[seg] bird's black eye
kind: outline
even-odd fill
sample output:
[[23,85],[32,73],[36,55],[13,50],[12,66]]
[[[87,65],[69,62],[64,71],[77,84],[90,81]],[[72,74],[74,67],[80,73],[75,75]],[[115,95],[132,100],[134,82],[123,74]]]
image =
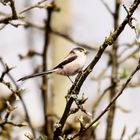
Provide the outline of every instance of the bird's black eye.
[[80,52],[83,52],[83,49],[79,49]]

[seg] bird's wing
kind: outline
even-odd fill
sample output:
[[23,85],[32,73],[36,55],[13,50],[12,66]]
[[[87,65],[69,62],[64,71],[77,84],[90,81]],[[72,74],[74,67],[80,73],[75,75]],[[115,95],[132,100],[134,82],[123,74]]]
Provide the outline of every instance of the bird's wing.
[[63,68],[63,66],[75,60],[77,57],[76,55],[72,54],[73,55],[69,55],[63,60],[65,61],[63,61],[55,67],[53,68],[55,69],[59,68]]

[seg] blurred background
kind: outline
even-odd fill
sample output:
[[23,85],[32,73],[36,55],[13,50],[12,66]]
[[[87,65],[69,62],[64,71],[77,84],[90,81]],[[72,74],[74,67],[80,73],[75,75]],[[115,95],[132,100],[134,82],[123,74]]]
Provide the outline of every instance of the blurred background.
[[[115,12],[116,4],[116,0],[85,0],[87,1],[79,0],[55,0],[55,9],[51,14],[51,20],[49,24],[48,30],[50,30],[48,37],[50,39],[46,39],[45,34],[47,31],[43,28],[49,16],[49,12],[42,6],[51,4],[52,1],[48,0],[39,7],[33,8],[21,14],[21,16],[27,17],[25,18],[11,21],[10,24],[0,24],[0,56],[5,63],[10,67],[15,67],[9,72],[15,80],[19,88],[23,90],[22,97],[27,109],[33,128],[36,129],[37,138],[42,134],[41,131],[45,121],[44,115],[45,111],[51,116],[58,116],[53,120],[53,124],[59,121],[64,111],[66,103],[65,97],[72,84],[67,77],[60,76],[55,74],[47,76],[46,96],[42,95],[42,79],[41,77],[28,80],[24,82],[17,82],[17,80],[23,76],[39,71],[42,71],[43,63],[43,58],[40,53],[46,54],[46,69],[51,69],[60,62],[68,53],[73,48],[81,46],[89,50],[88,58],[85,67],[92,61],[98,50],[100,45],[102,44],[106,37],[110,35],[114,30],[114,24],[115,20],[113,17],[112,13]],[[134,132],[138,132],[136,138],[140,138],[139,132],[140,124],[139,101],[140,97],[140,71],[134,77],[130,85],[124,92],[122,96],[117,100],[116,107],[116,111],[114,119],[112,135],[112,139],[120,139],[123,131],[125,131],[123,139],[128,139]],[[95,104],[98,98],[110,85],[111,69],[112,69],[111,64],[110,53],[112,50],[112,46],[109,46],[102,56],[102,57],[91,73],[85,81],[80,92],[79,97],[83,96],[89,98],[88,99],[83,106],[91,115],[94,111],[94,116],[98,116],[102,110],[106,107],[109,102],[109,92],[108,90],[96,107]],[[119,91],[120,87],[137,65],[139,53],[139,46],[136,41],[140,38],[135,31],[127,25],[125,29],[119,37],[117,42],[118,48],[117,52],[119,65],[117,69],[118,79],[116,91],[117,93]],[[26,123],[26,114],[22,104],[19,98],[16,98],[13,106],[17,108],[9,115],[13,121],[17,123]],[[31,131],[29,127],[13,127],[9,135],[0,128],[1,137],[3,137],[5,133],[5,139],[18,139],[23,140],[28,139],[24,134]],[[3,109],[3,101],[10,98],[11,92],[7,87],[0,83],[0,106],[1,120],[3,119],[6,113]],[[107,123],[107,113],[100,120],[96,130],[96,139],[105,139]],[[18,14],[27,7],[37,4],[38,1],[34,0],[15,0],[14,3]],[[120,5],[119,12],[118,11],[119,17],[117,23],[119,26],[127,14],[123,6],[123,3],[127,8],[132,4],[133,0],[124,0],[118,1]],[[7,2],[4,6],[4,4],[0,2],[0,18],[2,19],[6,15],[11,13],[11,9]],[[133,25],[137,28],[138,33],[140,29],[140,11],[138,7],[134,15]],[[73,121],[84,114],[82,111],[69,117],[68,122],[74,123]],[[46,51],[44,53],[44,48],[46,40],[49,42]],[[0,67],[0,74],[5,70],[1,64]],[[5,81],[9,82],[8,76],[4,76]],[[74,82],[75,76],[72,79]]]

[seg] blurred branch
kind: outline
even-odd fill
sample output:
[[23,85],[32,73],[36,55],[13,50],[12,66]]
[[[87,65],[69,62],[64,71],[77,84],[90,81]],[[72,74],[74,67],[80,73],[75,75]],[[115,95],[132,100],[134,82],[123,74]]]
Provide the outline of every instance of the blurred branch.
[[129,140],[134,139],[134,137],[140,134],[139,128],[136,128],[132,134],[130,135],[128,139],[131,139]]
[[[45,20],[45,26],[44,41],[44,45],[42,53],[42,71],[47,71],[47,57],[48,49],[50,41],[50,27],[51,21],[53,10],[54,7],[50,6],[52,7],[48,7],[46,10],[46,14],[47,20]],[[48,87],[48,81],[46,76],[42,76],[41,92],[43,104],[44,117],[45,121],[43,131],[43,133],[49,137],[50,137],[52,132],[49,132],[49,126],[50,124],[48,120],[48,114],[47,116],[48,110],[47,112],[48,108],[48,91],[47,93],[48,89],[47,91]],[[53,2],[52,5],[54,5]]]
[[[53,139],[56,140],[57,140],[60,138],[58,137],[62,135],[62,130],[66,121],[68,117],[69,112],[72,104],[74,100],[71,96],[79,93],[80,89],[87,77],[91,72],[94,67],[100,59],[105,50],[108,46],[113,44],[124,29],[126,25],[127,23],[128,25],[129,20],[140,3],[140,1],[139,0],[135,0],[132,4],[129,9],[129,14],[127,14],[127,15],[121,24],[110,36],[106,38],[102,45],[100,47],[95,57],[92,61],[83,72],[79,73],[74,83],[70,89],[68,93],[68,94],[70,97],[66,104],[66,106],[62,116],[59,122],[59,124],[55,131],[54,130],[54,135]],[[88,127],[91,127],[94,123],[93,121],[93,123]],[[104,114],[103,112],[101,115],[101,117],[103,113]],[[106,109],[105,112],[107,111]],[[97,119],[98,120],[100,117]]]
[[[57,31],[54,29],[50,28],[50,32],[55,35],[59,36],[76,45],[82,47],[86,48],[87,49],[94,51],[98,51],[98,48],[97,48],[93,46],[88,45],[77,41],[72,38],[69,34],[67,34]],[[31,20],[27,18],[25,18],[21,19],[27,23],[27,26],[29,26],[37,28],[37,29],[44,30],[44,25],[42,25],[39,23],[34,22]],[[105,53],[107,54],[111,53],[110,52],[106,50]]]
[[[43,0],[39,2],[20,11],[17,18],[22,20],[27,23],[26,27],[28,25],[33,27],[37,27],[36,28],[44,30],[44,26],[43,26],[38,23],[36,23],[31,20],[27,18],[24,18],[24,16],[21,16],[21,14],[30,10],[34,8],[39,7],[39,5],[40,5],[46,1],[48,0]],[[98,51],[98,48],[92,46],[86,45],[88,44],[81,43],[77,41],[76,41],[71,37],[68,35],[57,31],[53,29],[50,29],[51,33],[52,33],[58,36],[62,37],[67,40],[71,42],[72,43],[85,48],[90,49],[88,50]],[[0,19],[0,23],[8,24],[12,19],[13,21],[13,17],[12,16],[8,16],[7,14],[7,17]],[[54,7],[53,8],[54,10],[56,6],[53,4],[53,5],[51,4],[49,5],[47,5],[49,6],[44,8]],[[108,54],[109,54],[109,51],[105,50],[105,53]],[[17,25],[18,27],[18,24]],[[3,30],[3,27],[2,28]]]
[[[91,46],[77,41],[72,38],[69,34],[67,34],[57,31],[54,29],[53,30],[50,26],[50,32],[55,35],[62,37],[64,39],[65,39],[70,42],[78,46],[83,47],[89,50],[94,51],[98,51],[99,48],[94,47],[96,46]],[[44,30],[45,26],[44,28],[44,25],[41,24],[33,21],[28,18],[22,18],[23,21],[26,22],[27,25],[25,26],[29,26],[42,30]],[[109,54],[111,53],[107,50],[105,50],[105,54]]]
[[126,127],[125,125],[121,134],[120,140],[124,140],[123,139],[126,132]]
[[101,102],[102,99],[106,94],[112,87],[113,86],[108,86],[103,92],[102,94],[98,96],[96,100],[95,99],[92,109],[93,107],[93,112],[94,114],[95,110],[100,102]]
[[104,0],[100,0],[102,3],[106,8],[111,15],[114,16],[114,14],[110,8]]
[[[31,128],[32,132],[35,138],[35,132],[32,126],[28,112],[24,101],[21,95],[22,91],[21,91],[13,77],[9,72],[9,68],[7,64],[6,66],[2,58],[0,58],[0,62],[4,68],[6,70],[4,71],[8,71],[3,75],[7,74],[5,75],[9,75],[8,76],[16,88],[16,89],[13,88],[10,82],[5,82],[1,76],[0,79],[2,79],[1,83],[5,85],[6,87],[7,85],[7,88],[11,91],[12,95],[9,97],[11,97],[9,102],[11,103],[16,100],[16,96],[18,96],[23,106],[23,108],[25,112],[26,118],[30,128]],[[7,105],[5,103],[3,110],[2,108],[0,113],[7,108]]]
[[121,64],[125,62],[127,59],[128,61],[130,57],[131,58],[135,56],[140,50],[140,49],[139,45],[138,48],[137,48],[132,52],[124,58],[121,60],[120,59],[118,63]]
[[130,49],[135,45],[136,45],[136,40],[135,40],[131,43],[127,43],[119,44],[119,46],[126,46],[126,48],[125,48],[118,54],[118,58],[120,58],[124,53]]
[[20,60],[28,58],[31,58],[35,56],[42,56],[42,54],[32,49],[29,49],[27,53],[23,55],[21,54],[18,55],[20,59]]
[[42,30],[43,32],[45,27],[44,26],[46,25],[43,24],[38,23],[40,22],[36,22],[26,17],[26,18],[21,19],[26,23],[26,26],[24,27],[32,27]]
[[106,78],[110,78],[109,77],[108,75],[105,75],[110,66],[110,65],[109,61],[107,65],[97,76],[92,76],[91,79],[93,80],[100,81]]
[[[75,40],[69,35],[55,30],[51,28],[51,33],[61,37],[74,44],[81,47],[85,48],[89,50],[96,51],[98,51],[98,48],[92,46],[86,45],[88,44],[81,43]],[[109,52],[110,51],[106,51],[104,52],[108,54]]]
[[[115,40],[112,46],[112,48],[110,57],[111,67],[111,76],[110,81],[112,88],[110,88],[109,100],[111,101],[114,96],[115,96],[117,92],[117,88],[118,74],[118,47],[119,47],[118,43],[118,39]],[[116,108],[116,104],[114,101],[114,103],[111,107],[108,113],[108,115],[106,121],[107,124],[106,125],[105,140],[109,140],[112,139],[112,135],[114,120]],[[119,24],[120,11],[121,1],[119,0],[115,0],[115,10],[113,16],[114,27],[113,25],[114,30],[116,30],[118,28]],[[128,24],[129,24],[131,17],[130,18],[128,22]]]

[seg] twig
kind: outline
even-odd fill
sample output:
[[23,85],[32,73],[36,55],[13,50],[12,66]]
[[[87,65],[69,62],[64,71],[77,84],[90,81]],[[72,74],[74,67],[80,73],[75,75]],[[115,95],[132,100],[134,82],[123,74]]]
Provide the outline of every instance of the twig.
[[[3,72],[2,73],[0,77],[0,82],[3,82],[5,75],[6,75],[14,68],[9,68],[8,65],[5,64],[5,71]],[[0,57],[0,62],[2,62],[2,59]]]
[[110,66],[110,63],[108,61],[108,65],[96,76],[92,76],[91,79],[93,80],[100,81],[104,79],[105,78],[109,78],[107,77],[109,76],[105,75]]
[[136,44],[136,43],[135,39],[132,43],[127,43],[119,44],[119,46],[126,46],[126,48],[125,48],[118,54],[118,58],[119,58],[127,51],[131,48]]
[[[134,28],[134,30],[136,34],[136,29],[134,25],[133,27],[132,21],[137,19],[133,18],[135,17],[131,17],[128,24],[133,30]],[[123,6],[125,10],[127,13],[128,15],[129,13],[129,12],[126,6],[123,4]]]
[[40,1],[33,5],[26,8],[25,8],[18,13],[21,14],[22,14],[30,10],[35,8],[39,8],[40,5],[45,2],[49,0],[43,0],[41,1]]
[[30,26],[41,30],[44,31],[44,23],[43,25],[38,22],[36,22],[26,17],[26,18],[21,19],[25,22],[26,22],[27,25],[24,27],[28,26],[26,27]]
[[107,92],[108,91],[112,88],[112,86],[108,86],[110,87],[107,87],[99,97],[97,97],[97,98],[93,105],[93,112],[95,108],[97,108],[98,105]]
[[140,51],[140,47],[138,45],[138,49],[137,47],[133,52],[130,52],[132,53],[126,56],[126,57],[121,60],[120,59],[118,63],[121,64],[125,62],[127,60],[132,57],[137,53]]
[[130,140],[133,139],[134,139],[134,137],[138,135],[139,134],[140,134],[139,128],[136,128],[134,131],[129,137]]
[[124,136],[126,132],[126,126],[124,126],[120,139],[121,140],[123,140]]

